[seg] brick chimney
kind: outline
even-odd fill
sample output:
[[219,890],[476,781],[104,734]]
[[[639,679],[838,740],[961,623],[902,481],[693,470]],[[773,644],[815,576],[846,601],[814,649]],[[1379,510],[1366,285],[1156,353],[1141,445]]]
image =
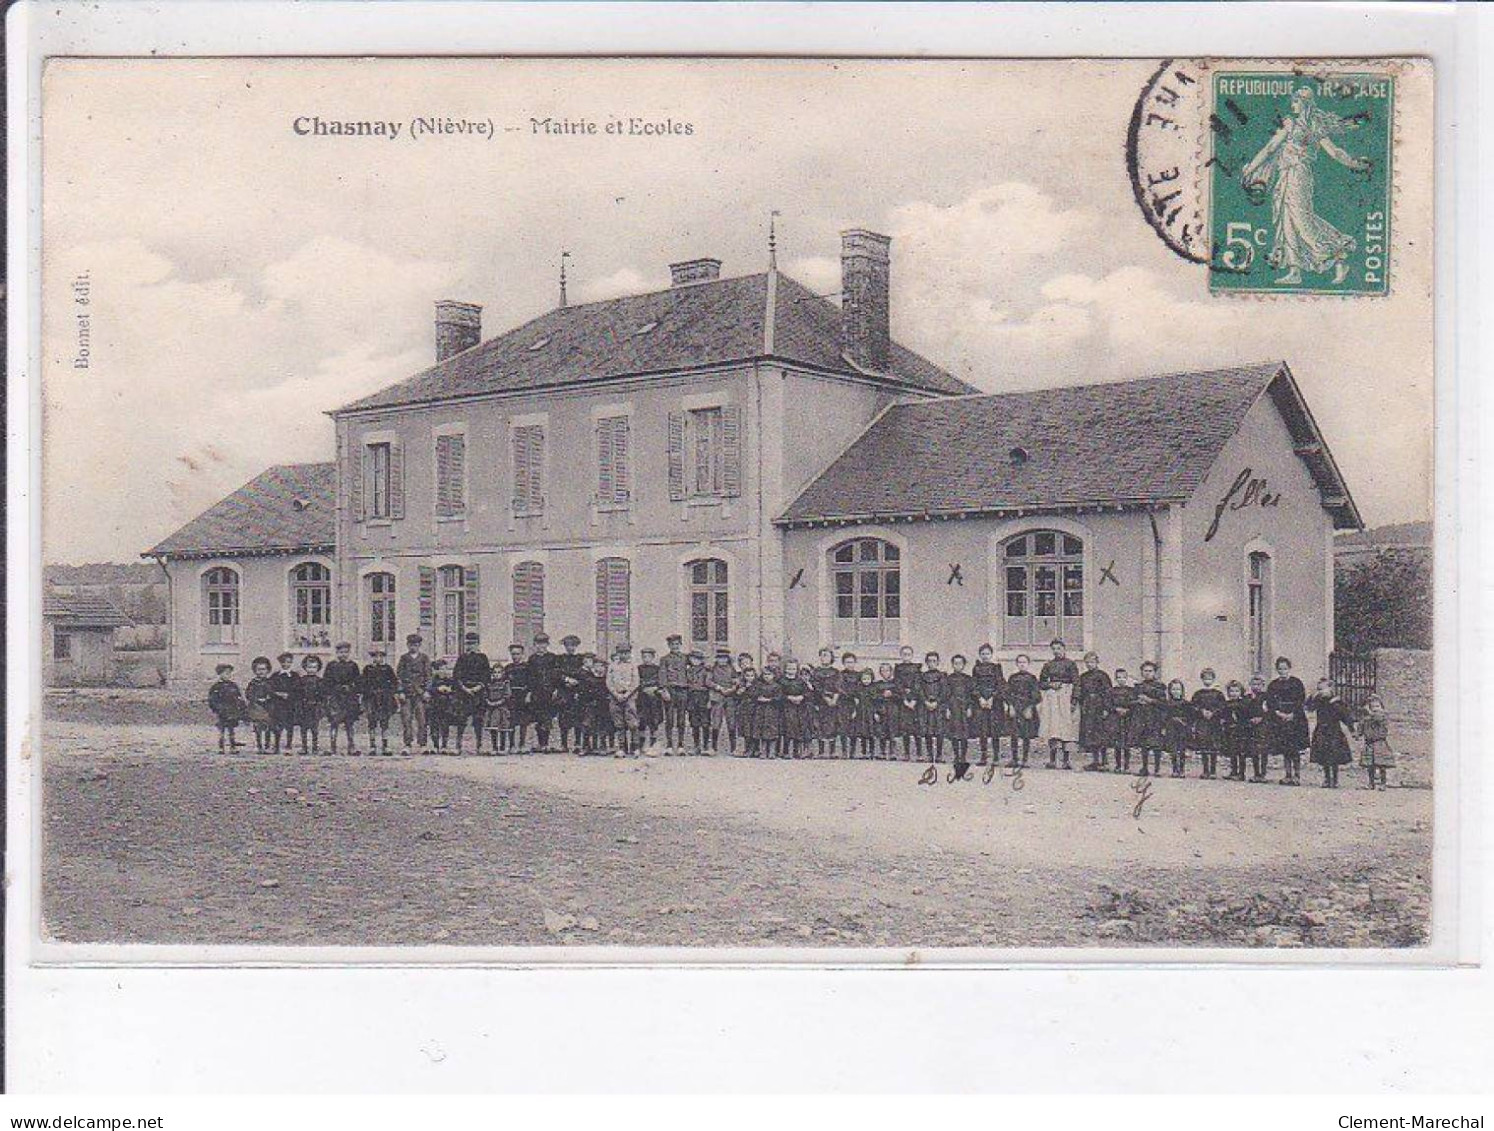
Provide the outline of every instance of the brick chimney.
[[720,277],[721,260],[712,258],[699,258],[670,264],[671,280],[672,287],[679,287],[716,280]]
[[842,249],[841,344],[843,352],[862,368],[882,371],[888,367],[890,346],[889,315],[890,237],[861,229],[842,231]]
[[438,300],[435,305],[436,362],[441,362],[478,344],[481,339],[481,305],[451,300]]

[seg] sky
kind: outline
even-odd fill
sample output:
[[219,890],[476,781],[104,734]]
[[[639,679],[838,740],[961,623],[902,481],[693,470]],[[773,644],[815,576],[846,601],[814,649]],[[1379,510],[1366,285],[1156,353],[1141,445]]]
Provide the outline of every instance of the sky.
[[[495,335],[555,305],[560,250],[568,250],[572,302],[667,286],[669,262],[714,255],[728,276],[764,270],[769,212],[777,210],[780,267],[821,294],[839,290],[839,231],[862,226],[891,235],[893,337],[982,389],[998,391],[1287,359],[1369,525],[1430,517],[1432,419],[1430,94],[1401,85],[1392,296],[1382,299],[1210,298],[1204,269],[1175,256],[1138,213],[1123,160],[1127,124],[1149,62],[868,62],[460,60],[52,60],[43,79],[43,555],[48,562],[129,561],[271,464],[331,459],[334,433],[325,412],[412,374],[433,361],[433,301],[449,297],[483,304],[484,337]],[[294,121],[400,122],[396,138],[298,136]],[[493,135],[409,136],[416,116],[493,122]],[[609,136],[608,121],[635,119],[691,132]],[[536,134],[534,119],[596,122],[598,133]],[[88,316],[89,368],[76,369],[80,312]],[[88,305],[74,301],[86,273]]]

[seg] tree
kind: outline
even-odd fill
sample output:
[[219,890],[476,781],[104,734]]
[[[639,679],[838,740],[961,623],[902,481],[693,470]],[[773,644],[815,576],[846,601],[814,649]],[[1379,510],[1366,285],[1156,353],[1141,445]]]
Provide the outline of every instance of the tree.
[[1431,649],[1433,634],[1433,587],[1431,554],[1425,552],[1388,549],[1379,551],[1374,558],[1335,571],[1335,647],[1344,652],[1363,653],[1379,648]]

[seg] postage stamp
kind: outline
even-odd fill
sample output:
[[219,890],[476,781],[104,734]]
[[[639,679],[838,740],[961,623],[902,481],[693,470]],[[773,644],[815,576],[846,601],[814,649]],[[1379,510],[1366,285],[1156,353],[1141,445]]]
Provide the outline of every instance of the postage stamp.
[[1272,293],[1384,296],[1389,292],[1392,165],[1395,78],[1391,73],[1366,71],[1315,75],[1266,71],[1219,71],[1212,76],[1211,145],[1207,184],[1211,240],[1209,287],[1213,293]]

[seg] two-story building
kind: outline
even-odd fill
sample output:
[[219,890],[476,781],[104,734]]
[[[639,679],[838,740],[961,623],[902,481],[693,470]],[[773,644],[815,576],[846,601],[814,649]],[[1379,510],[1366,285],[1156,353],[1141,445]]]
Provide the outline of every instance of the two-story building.
[[[154,549],[173,577],[174,676],[202,678],[229,648],[222,625],[231,575],[239,579],[231,615],[240,647],[325,649],[328,639],[394,645],[418,628],[437,654],[455,655],[465,632],[477,630],[491,653],[544,632],[580,635],[586,648],[604,653],[623,640],[659,646],[674,631],[698,648],[811,656],[822,645],[890,657],[900,644],[970,652],[987,639],[1007,658],[1063,635],[1073,647],[1099,650],[1108,668],[1156,656],[1168,670],[1247,674],[1278,650],[1294,653],[1309,673],[1324,667],[1332,636],[1332,530],[1360,525],[1349,494],[1284,363],[1082,387],[985,395],[890,339],[890,240],[860,229],[844,233],[839,305],[777,271],[724,279],[715,258],[673,263],[670,289],[554,310],[486,341],[475,304],[437,302],[433,367],[335,411],[336,468],[298,515],[318,525],[261,547],[276,567],[250,605],[246,562],[226,530],[221,551],[180,533]],[[235,528],[284,529],[293,491],[247,488],[230,498]],[[240,513],[257,499],[271,509],[264,517]]]

